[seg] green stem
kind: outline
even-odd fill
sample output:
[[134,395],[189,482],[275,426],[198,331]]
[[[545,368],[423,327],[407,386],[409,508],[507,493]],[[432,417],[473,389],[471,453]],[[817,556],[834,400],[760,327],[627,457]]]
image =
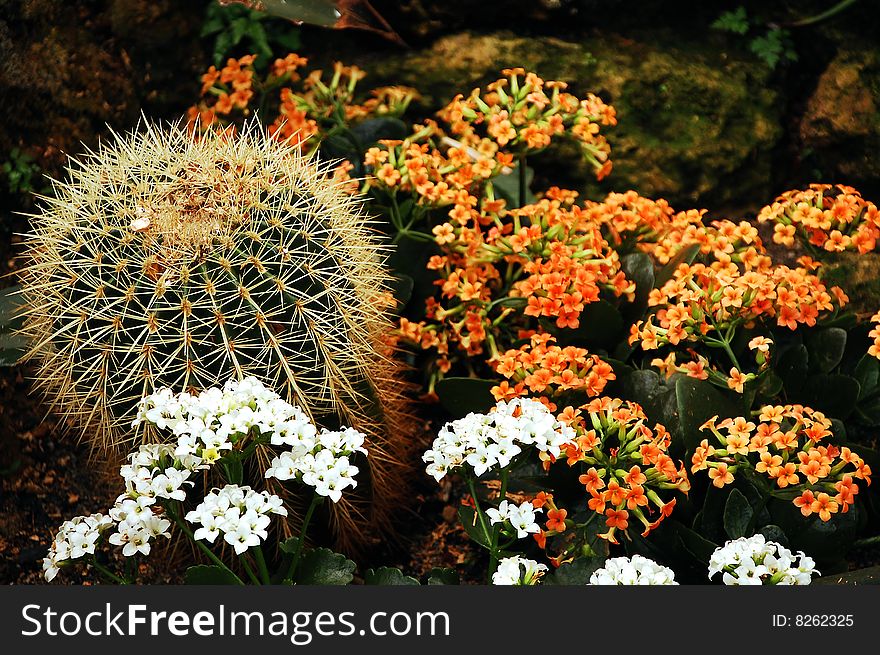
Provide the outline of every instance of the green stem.
[[270,584],[271,580],[270,576],[262,548],[261,546],[257,546],[254,550],[255,557],[263,584]]
[[244,586],[244,582],[200,540],[195,539],[193,533],[184,520],[180,518],[176,512],[169,505],[164,507],[168,514],[183,533],[215,564],[225,570],[232,575],[238,585]]
[[880,545],[880,534],[875,536],[861,539],[854,542],[852,546],[854,548],[865,548]]
[[[491,546],[490,550],[489,577],[490,583],[492,576],[496,570],[499,558],[499,552],[498,543],[500,536],[501,524],[497,524],[492,527]],[[499,495],[499,503],[505,500],[507,491],[508,481],[508,471],[506,468],[501,470],[501,485]]]
[[113,582],[122,585],[126,585],[130,583],[123,578],[113,573],[108,569],[93,559],[91,562],[92,566],[103,575]]
[[238,556],[247,575],[251,581],[255,585],[260,585],[261,583],[259,578],[257,577],[249,563],[248,563],[244,552]]
[[320,501],[321,497],[315,492],[310,505],[303,520],[300,537],[299,536],[293,556],[287,572],[284,578],[284,582],[292,583],[293,577],[296,571],[299,562],[307,531],[308,526],[315,510]]
[[832,17],[854,4],[858,0],[843,0],[824,12],[808,18],[800,20],[790,24],[793,27],[801,27],[811,25],[823,21]]
[[468,476],[467,484],[468,483],[470,493],[474,503],[475,510],[479,519],[486,540],[491,541],[490,531],[484,515],[477,498],[476,490],[474,480]]

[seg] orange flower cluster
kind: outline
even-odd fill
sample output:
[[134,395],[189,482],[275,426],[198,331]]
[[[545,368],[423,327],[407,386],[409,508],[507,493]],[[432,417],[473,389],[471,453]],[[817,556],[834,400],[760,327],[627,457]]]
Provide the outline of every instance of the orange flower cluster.
[[871,317],[871,322],[875,323],[874,328],[869,333],[868,337],[874,340],[868,350],[868,354],[879,359],[880,359],[880,312]]
[[512,164],[512,156],[494,149],[476,153],[461,145],[450,145],[444,152],[432,145],[432,138],[440,135],[438,124],[428,120],[424,126],[417,127],[415,132],[404,140],[384,140],[366,152],[364,163],[373,176],[367,180],[364,190],[375,188],[391,194],[407,193],[420,208],[434,208],[455,205],[449,216],[463,225],[474,215],[480,188],[487,180],[500,174]]
[[811,246],[830,252],[840,252],[846,250],[855,250],[863,254],[874,250],[880,235],[880,211],[875,204],[865,200],[854,188],[842,185],[812,184],[808,189],[787,191],[776,199],[774,203],[763,208],[757,217],[760,222],[774,221],[774,242],[786,246],[792,246],[796,237]]
[[600,134],[601,126],[616,125],[615,109],[590,93],[584,100],[566,92],[567,83],[555,81],[545,81],[533,73],[515,68],[501,71],[505,77],[488,85],[484,92],[477,88],[466,98],[459,94],[440,113],[440,117],[449,124],[451,134],[465,145],[480,151],[497,146],[520,157],[545,149],[556,136],[569,135],[580,145],[583,155],[594,167],[599,180],[612,170],[609,158],[610,147],[604,136]]
[[871,469],[861,458],[846,447],[839,448],[824,441],[831,435],[831,422],[822,413],[800,405],[768,406],[758,411],[758,424],[741,417],[717,422],[717,415],[700,428],[711,430],[721,447],[717,448],[704,438],[692,457],[692,472],[707,470],[713,485],[719,488],[732,483],[738,473],[757,479],[768,478],[774,490],[772,495],[791,499],[805,517],[815,513],[825,522],[836,512],[847,512],[860,490],[854,480],[862,480],[870,486]]
[[[620,269],[619,257],[574,203],[576,193],[554,188],[535,204],[508,211],[490,198],[479,207],[475,197],[462,190],[458,191],[449,215],[452,220],[435,227],[433,233],[442,253],[431,258],[428,267],[439,272],[440,300],[429,299],[426,313],[428,320],[420,323],[402,322],[400,333],[403,338],[425,349],[436,348],[440,356],[437,367],[442,372],[449,369],[449,344],[471,356],[482,353],[484,343],[488,345],[490,362],[498,361],[499,352],[507,350],[515,339],[527,338],[541,330],[540,319],[551,318],[558,328],[578,328],[580,315],[586,305],[599,300],[602,293],[617,296],[633,294],[634,286]],[[509,383],[498,390],[504,394],[514,393]]]
[[[783,265],[773,266],[768,258],[751,249],[742,272],[734,261],[716,261],[711,264],[681,264],[671,279],[660,288],[651,290],[648,305],[659,308],[651,317],[632,326],[629,340],[630,344],[639,343],[644,350],[701,342],[712,347],[724,347],[729,334],[739,325],[766,319],[793,330],[802,325],[814,326],[822,313],[838,311],[849,300],[839,287],[828,288],[805,267],[814,265],[809,259],[801,260],[804,265],[793,269]],[[735,368],[731,372],[727,385],[740,392],[748,377]],[[762,355],[768,351],[763,343],[751,349]],[[699,361],[695,365],[698,378],[703,374]]]
[[[235,111],[246,117],[250,112],[250,105],[260,98],[266,99],[270,93],[278,93],[277,117],[268,125],[270,133],[308,150],[315,149],[321,135],[335,126],[339,127],[374,116],[400,116],[418,95],[415,90],[405,87],[386,87],[374,89],[369,98],[360,103],[356,101],[356,86],[366,74],[355,66],[348,67],[336,62],[329,80],[325,81],[321,70],[314,70],[303,80],[298,70],[307,64],[307,59],[291,52],[286,57],[275,60],[264,78],[259,77],[254,68],[255,54],[236,59],[229,59],[226,66],[218,71],[213,65],[202,78],[201,100],[187,112],[190,123],[203,130],[217,123],[225,127],[231,123]],[[300,82],[301,87],[297,92],[293,85]]]
[[582,391],[591,397],[601,395],[608,381],[616,379],[611,366],[594,355],[590,355],[586,349],[570,346],[564,348],[553,344],[556,338],[544,333],[538,333],[531,337],[530,343],[515,349],[507,350],[491,363],[496,372],[504,376],[506,380],[491,390],[496,401],[507,400],[520,396],[544,396],[550,398],[567,391]]
[[589,496],[588,508],[605,517],[607,531],[598,536],[617,544],[616,532],[629,530],[631,520],[636,519],[642,526],[642,536],[646,536],[670,515],[677,501],[669,496],[670,491],[689,492],[690,485],[684,463],[676,464],[667,453],[671,438],[667,430],[659,423],[651,430],[646,424],[647,418],[640,406],[632,402],[602,396],[576,410],[569,406],[558,418],[576,429],[577,437],[573,444],[565,448],[563,454],[569,466],[580,466],[582,473],[579,478]]

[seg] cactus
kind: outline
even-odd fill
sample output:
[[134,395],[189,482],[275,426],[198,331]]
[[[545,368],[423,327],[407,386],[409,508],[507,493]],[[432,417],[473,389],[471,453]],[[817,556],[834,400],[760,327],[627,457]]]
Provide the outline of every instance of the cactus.
[[367,522],[384,520],[400,492],[407,445],[405,404],[397,366],[382,342],[390,321],[384,246],[364,216],[359,199],[345,192],[320,164],[268,136],[253,122],[238,135],[214,132],[195,137],[178,125],[165,130],[149,123],[131,136],[112,135],[111,141],[70,164],[68,181],[54,183],[54,193],[32,217],[34,229],[28,240],[29,263],[23,272],[27,319],[23,329],[34,345],[25,357],[37,360],[36,383],[52,406],[99,454],[110,455],[157,435],[131,429],[138,400],[158,387],[197,391],[235,377],[255,375],[325,426],[352,425],[368,435],[370,474],[359,501],[333,513],[337,534],[354,541]]

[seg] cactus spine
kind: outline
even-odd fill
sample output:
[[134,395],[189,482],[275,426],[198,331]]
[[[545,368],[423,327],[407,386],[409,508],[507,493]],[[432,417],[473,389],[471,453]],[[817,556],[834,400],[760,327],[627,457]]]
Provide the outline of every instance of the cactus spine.
[[389,299],[383,247],[363,214],[360,201],[342,190],[319,164],[268,136],[253,122],[237,136],[211,132],[195,138],[179,125],[166,130],[148,123],[131,136],[117,136],[69,167],[69,181],[55,183],[55,192],[32,219],[34,227],[28,242],[30,263],[23,274],[27,314],[25,331],[34,343],[28,357],[39,362],[35,381],[53,407],[99,452],[108,454],[155,435],[133,433],[130,427],[139,398],[161,386],[197,391],[237,376],[255,375],[303,408],[320,424],[350,424],[369,435],[370,470],[360,505],[347,505],[335,514],[340,534],[349,539],[366,521],[380,520],[400,490],[406,450],[404,403],[397,368],[381,344],[389,328]]

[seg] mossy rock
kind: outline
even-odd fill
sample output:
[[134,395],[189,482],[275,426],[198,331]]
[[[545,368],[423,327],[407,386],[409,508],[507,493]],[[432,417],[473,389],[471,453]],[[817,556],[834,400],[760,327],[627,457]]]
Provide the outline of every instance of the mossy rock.
[[615,168],[603,189],[586,186],[591,176],[586,166],[579,165],[574,149],[559,148],[542,156],[538,163],[548,170],[555,182],[588,191],[593,195],[605,190],[635,188],[645,195],[665,197],[682,208],[706,201],[724,203],[748,196],[770,196],[770,152],[781,138],[783,101],[768,85],[768,71],[749,59],[723,53],[712,45],[687,46],[670,36],[667,42],[634,40],[612,35],[587,37],[577,42],[546,36],[522,37],[505,31],[492,34],[462,33],[443,37],[426,49],[376,60],[353,58],[368,71],[370,84],[393,83],[414,86],[422,92],[425,108],[438,108],[457,93],[465,93],[498,77],[501,69],[517,65],[535,71],[544,78],[568,81],[574,94],[595,92],[616,106],[620,125],[608,131]]
[[857,185],[863,181],[873,188],[877,188],[877,181],[880,177],[880,159],[876,156],[880,146],[880,55],[873,44],[865,48],[841,49],[820,76],[815,90],[809,100],[800,125],[801,148],[808,153],[808,160],[817,175],[828,181]]

